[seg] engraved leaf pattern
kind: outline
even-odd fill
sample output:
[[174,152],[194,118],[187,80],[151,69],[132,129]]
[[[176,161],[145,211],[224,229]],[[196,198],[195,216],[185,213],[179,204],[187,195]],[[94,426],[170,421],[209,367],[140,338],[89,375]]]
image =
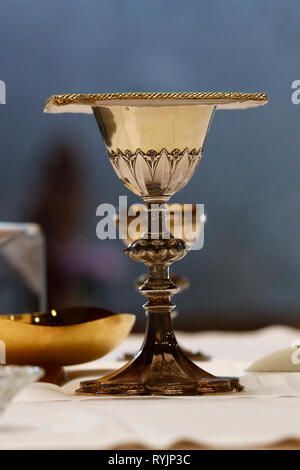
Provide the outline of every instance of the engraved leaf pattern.
[[141,194],[147,194],[148,192],[148,187],[150,183],[151,185],[152,177],[151,170],[149,167],[149,165],[145,159],[142,154],[138,153],[136,158],[135,167],[135,175],[141,189]]
[[182,186],[180,187],[184,187],[186,185],[193,175],[199,164],[201,159],[201,152],[197,155],[189,155],[189,161],[190,159],[189,167],[187,171],[186,175],[182,182]]
[[171,195],[184,187],[191,177],[199,163],[202,149],[194,149],[190,150],[187,148],[182,151],[179,149],[175,149],[170,152],[163,148],[159,153],[152,149],[145,153],[139,148],[133,153],[128,150],[124,151],[118,150],[108,152],[109,157],[116,172],[125,185],[135,193],[143,197],[152,196],[156,196]]
[[189,159],[188,152],[186,149],[177,161],[176,159],[175,167],[171,177],[171,181],[170,182],[171,186],[171,190],[172,192],[176,192],[183,187],[182,185],[184,177],[185,177],[188,171],[189,167]]
[[158,162],[154,172],[153,181],[154,186],[156,186],[161,187],[162,191],[166,189],[170,179],[171,173],[171,166],[170,162],[168,158],[168,154],[166,151],[162,151]]
[[141,194],[141,189],[136,179],[132,168],[134,164],[135,158],[133,162],[129,160],[125,157],[123,156],[121,157],[120,155],[119,160],[119,169],[120,173],[122,176],[122,180],[127,187],[135,193],[139,195]]

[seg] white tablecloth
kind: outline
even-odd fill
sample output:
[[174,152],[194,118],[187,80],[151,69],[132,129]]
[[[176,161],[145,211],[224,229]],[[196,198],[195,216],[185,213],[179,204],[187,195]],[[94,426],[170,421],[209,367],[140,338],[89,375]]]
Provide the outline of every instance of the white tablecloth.
[[[285,439],[300,439],[300,374],[295,373],[279,374],[244,374],[240,380],[246,387],[246,392],[226,395],[190,397],[156,397],[120,398],[80,396],[73,394],[81,379],[101,376],[123,364],[117,359],[125,352],[136,351],[141,343],[142,336],[130,336],[119,348],[104,358],[87,364],[67,368],[68,382],[62,387],[44,383],[31,384],[21,392],[0,419],[0,449],[94,449],[117,448],[131,443],[149,448],[162,449],[173,446],[177,442],[188,441],[200,446],[241,448],[269,445]],[[191,334],[177,333],[179,341],[186,349],[201,350],[213,357],[212,361],[198,363],[212,373],[224,375],[240,375],[249,364],[265,354],[291,345],[293,341],[300,338],[300,331],[286,327],[274,326],[256,332],[244,333],[231,333],[215,332]]]

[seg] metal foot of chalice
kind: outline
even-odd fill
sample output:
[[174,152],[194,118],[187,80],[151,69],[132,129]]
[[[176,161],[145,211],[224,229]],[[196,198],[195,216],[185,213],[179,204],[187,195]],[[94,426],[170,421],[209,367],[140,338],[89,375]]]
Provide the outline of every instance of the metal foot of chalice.
[[189,249],[182,239],[176,238],[166,231],[166,204],[172,195],[184,187],[193,175],[200,161],[207,132],[215,110],[225,108],[245,108],[263,105],[268,101],[264,93],[130,93],[116,94],[57,95],[49,99],[46,106],[46,112],[81,112],[94,114],[107,149],[109,158],[117,174],[126,187],[143,198],[147,205],[148,217],[148,230],[141,238],[131,243],[125,251],[133,259],[146,265],[149,270],[148,277],[138,290],[148,299],[144,306],[147,317],[147,329],[143,346],[134,359],[116,372],[102,378],[82,382],[78,392],[99,395],[197,395],[205,393],[224,393],[242,390],[238,378],[216,377],[195,365],[181,350],[175,338],[170,315],[175,307],[170,298],[179,290],[168,274],[170,265],[184,257]]

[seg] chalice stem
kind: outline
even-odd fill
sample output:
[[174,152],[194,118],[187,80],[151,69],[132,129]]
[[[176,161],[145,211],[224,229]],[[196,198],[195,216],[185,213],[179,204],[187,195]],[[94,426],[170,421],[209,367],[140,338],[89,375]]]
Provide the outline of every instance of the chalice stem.
[[217,378],[195,365],[181,350],[176,339],[171,320],[171,313],[175,306],[171,300],[172,295],[176,294],[179,289],[169,276],[169,266],[184,257],[188,250],[184,241],[173,237],[167,230],[166,221],[166,205],[148,204],[148,229],[141,238],[130,244],[125,251],[134,260],[145,263],[149,269],[149,276],[140,287],[138,291],[149,299],[144,306],[147,318],[147,327],[144,343],[134,359],[117,371],[103,378],[82,382],[78,392],[85,393],[104,394],[147,395],[155,394],[170,395],[193,395],[197,394],[235,391],[242,390],[237,379],[225,377]]
[[[148,297],[148,301],[143,306],[148,314],[166,313],[170,313],[174,310],[175,306],[171,301],[171,296],[177,293],[179,289],[175,283],[170,279],[169,270],[169,266],[174,262],[184,257],[188,250],[187,246],[183,240],[174,239],[173,235],[169,231],[167,225],[167,206],[165,203],[159,204],[154,204],[148,203],[147,207],[148,219],[148,228],[140,240],[134,242],[124,251],[130,256],[137,261],[143,262],[148,266],[149,272],[148,276],[144,283],[139,287],[139,292],[146,297]],[[139,253],[135,252],[137,247],[140,249]]]

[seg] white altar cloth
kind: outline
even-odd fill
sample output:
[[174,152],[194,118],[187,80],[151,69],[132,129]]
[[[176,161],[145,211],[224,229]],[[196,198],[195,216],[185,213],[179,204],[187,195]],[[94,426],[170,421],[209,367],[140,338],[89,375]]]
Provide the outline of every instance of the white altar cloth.
[[[159,449],[170,448],[180,442],[193,442],[194,446],[214,448],[239,448],[269,446],[283,440],[300,440],[300,373],[250,373],[240,376],[247,391],[237,394],[191,397],[95,397],[75,395],[75,391],[81,379],[98,377],[122,365],[118,359],[123,353],[137,350],[142,340],[142,336],[132,335],[117,349],[102,359],[86,364],[67,368],[68,382],[61,387],[44,383],[34,383],[22,390],[0,419],[0,449],[110,449],[131,446]],[[185,349],[200,350],[212,356],[212,360],[198,364],[212,373],[226,375],[240,375],[255,360],[272,351],[290,346],[292,342],[300,338],[300,330],[279,326],[273,326],[255,332],[239,333],[210,332],[206,333],[177,333],[178,339]]]

